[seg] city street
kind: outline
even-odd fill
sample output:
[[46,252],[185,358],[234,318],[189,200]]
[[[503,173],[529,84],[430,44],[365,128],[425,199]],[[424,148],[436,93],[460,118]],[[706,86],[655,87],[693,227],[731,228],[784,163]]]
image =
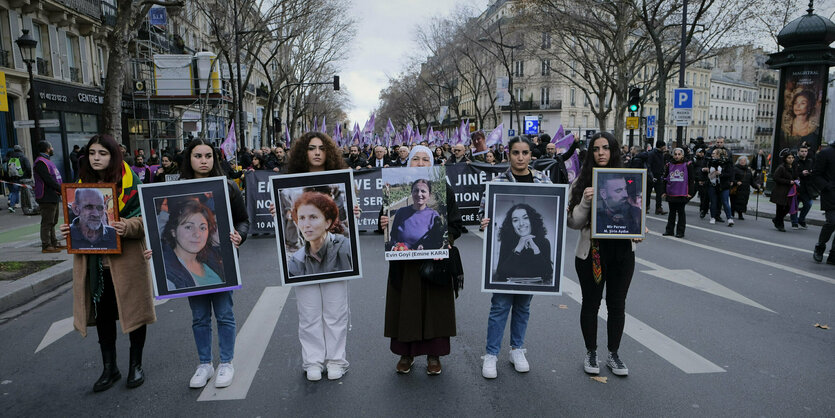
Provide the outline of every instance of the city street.
[[[638,246],[636,270],[628,298],[626,334],[619,352],[631,371],[627,378],[617,377],[601,366],[606,383],[590,379],[581,369],[584,350],[579,325],[580,295],[572,260],[577,231],[568,230],[564,295],[534,297],[526,342],[531,372],[519,375],[508,361],[506,336],[495,381],[480,376],[490,295],[479,291],[482,239],[474,226],[457,242],[465,262],[466,286],[456,303],[458,335],[452,339],[452,355],[443,358],[443,374],[429,377],[425,372],[425,358],[418,358],[410,374],[398,375],[393,371],[398,358],[389,351],[383,328],[387,263],[381,258],[381,236],[361,234],[363,278],[350,283],[351,327],[348,338],[349,373],[339,381],[308,382],[302,373],[294,291],[277,286],[274,238],[252,236],[240,249],[244,289],[234,292],[238,330],[234,385],[225,389],[188,389],[188,381],[197,365],[188,302],[178,298],[157,305],[157,322],[149,327],[143,365],[147,376],[143,387],[127,390],[123,380],[106,392],[93,394],[92,385],[102,371],[95,329],[85,339],[71,329],[72,296],[68,284],[52,293],[52,297],[3,315],[0,324],[0,405],[4,416],[453,416],[835,416],[835,374],[831,363],[835,348],[835,330],[815,327],[816,323],[834,328],[835,266],[814,263],[810,254],[820,227],[779,233],[767,219],[737,221],[735,228],[700,221],[692,205],[685,239],[662,237],[663,223],[658,216],[649,216],[650,237]],[[125,376],[128,364],[128,338],[120,333],[117,345],[120,369]],[[605,358],[605,310],[600,319],[598,355]]]

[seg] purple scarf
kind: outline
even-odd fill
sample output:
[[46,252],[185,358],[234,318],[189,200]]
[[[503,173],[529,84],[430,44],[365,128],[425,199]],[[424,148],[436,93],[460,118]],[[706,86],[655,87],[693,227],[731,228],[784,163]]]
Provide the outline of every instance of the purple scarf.
[[789,200],[789,214],[796,214],[798,211],[798,200],[797,185],[793,183],[788,193],[787,197]]

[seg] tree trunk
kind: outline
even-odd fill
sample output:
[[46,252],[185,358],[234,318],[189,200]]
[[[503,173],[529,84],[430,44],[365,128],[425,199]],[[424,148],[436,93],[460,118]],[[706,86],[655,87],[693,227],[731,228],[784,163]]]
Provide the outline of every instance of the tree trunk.
[[103,107],[103,132],[113,136],[117,143],[122,143],[122,94],[125,78],[126,65],[128,58],[128,46],[130,38],[130,26],[133,21],[132,1],[119,1],[117,20],[112,32],[107,37],[107,44],[109,49]]
[[666,118],[666,111],[667,103],[666,98],[667,94],[666,90],[667,82],[668,81],[666,76],[659,76],[657,94],[658,92],[658,111],[656,123],[657,123],[656,132],[656,141],[664,141],[667,121]]

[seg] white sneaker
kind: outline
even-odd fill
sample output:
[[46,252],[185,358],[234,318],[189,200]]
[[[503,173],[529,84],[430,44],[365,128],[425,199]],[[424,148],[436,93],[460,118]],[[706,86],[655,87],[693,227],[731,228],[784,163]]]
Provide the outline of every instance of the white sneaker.
[[327,376],[329,380],[337,380],[343,377],[347,371],[347,367],[341,365],[333,364],[327,364]]
[[217,370],[217,374],[215,384],[215,388],[224,388],[230,386],[233,380],[234,376],[234,368],[231,363],[220,363]]
[[207,363],[203,364],[200,364],[191,379],[189,385],[190,388],[200,388],[204,387],[214,374],[214,369],[211,363]]
[[320,367],[316,366],[311,366],[306,369],[306,374],[307,380],[312,381],[317,381],[321,380],[322,376],[322,370]]
[[513,364],[516,371],[521,373],[528,372],[530,368],[529,364],[525,356],[526,349],[511,349],[510,354],[510,362]]
[[728,218],[727,223],[727,224],[729,227],[733,227],[734,224],[734,220],[732,218]]
[[716,222],[715,218],[712,218],[711,216],[709,223],[711,224],[715,224]]
[[482,372],[483,377],[489,379],[493,379],[497,377],[497,370],[496,365],[498,356],[487,354],[482,357],[483,361]]

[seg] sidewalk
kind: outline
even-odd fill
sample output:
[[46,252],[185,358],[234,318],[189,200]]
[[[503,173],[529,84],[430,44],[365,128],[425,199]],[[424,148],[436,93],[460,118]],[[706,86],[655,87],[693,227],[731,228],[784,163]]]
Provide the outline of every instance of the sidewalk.
[[[40,236],[40,216],[25,216],[19,208],[15,213],[8,212],[7,196],[0,196],[0,261],[40,261],[53,260],[62,262],[51,267],[14,281],[0,281],[0,313],[28,302],[43,294],[71,281],[72,265],[72,256],[65,252],[49,254],[41,253]],[[63,215],[59,219],[59,225],[63,220]]]

